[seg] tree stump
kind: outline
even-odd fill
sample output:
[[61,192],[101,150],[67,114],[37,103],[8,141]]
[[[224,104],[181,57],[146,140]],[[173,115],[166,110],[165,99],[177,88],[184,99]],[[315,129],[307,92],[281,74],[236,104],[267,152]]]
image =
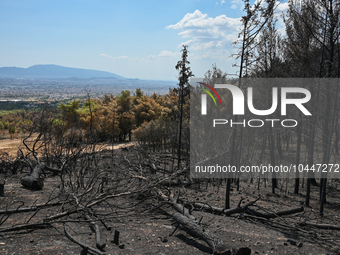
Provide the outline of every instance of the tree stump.
[[44,185],[44,178],[41,178],[40,175],[41,173],[45,167],[46,166],[44,162],[38,162],[37,166],[36,166],[30,174],[21,178],[21,183],[24,187],[29,188],[35,190],[42,190]]
[[5,196],[4,189],[5,182],[4,179],[0,178],[0,197],[4,197]]

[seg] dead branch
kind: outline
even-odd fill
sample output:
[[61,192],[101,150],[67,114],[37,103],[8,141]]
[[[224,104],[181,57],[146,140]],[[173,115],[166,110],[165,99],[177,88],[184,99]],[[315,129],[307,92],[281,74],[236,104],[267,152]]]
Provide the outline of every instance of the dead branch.
[[219,214],[223,214],[227,216],[238,213],[245,213],[249,206],[251,206],[261,198],[259,196],[257,199],[248,203],[243,206],[240,206],[240,202],[237,207],[229,209],[220,208],[207,205],[208,204],[197,203],[193,203],[193,206],[196,208],[210,212],[216,213]]
[[96,241],[96,247],[100,250],[102,251],[105,247],[106,245],[105,243],[101,243],[100,233],[99,226],[91,219],[89,215],[85,214],[85,217],[89,222],[93,232],[95,233]]
[[17,208],[15,209],[10,209],[0,210],[0,214],[12,214],[16,213],[29,212],[38,210],[45,207],[61,205],[63,203],[59,202],[55,202],[57,203],[47,204],[40,204],[28,207]]
[[21,230],[34,229],[44,229],[53,226],[49,223],[34,223],[30,224],[26,224],[18,225],[13,227],[7,228],[2,228],[1,227],[0,232],[8,232]]
[[51,171],[54,175],[61,174],[62,172],[62,171],[64,164],[63,165],[60,169],[55,168],[45,165],[45,170]]
[[263,214],[265,213],[258,212],[252,209],[248,208],[247,207],[246,213],[252,215],[259,217],[265,218],[267,219],[274,218],[286,215],[289,215],[297,213],[302,212],[304,211],[304,207],[301,207],[292,209],[288,210],[285,210],[274,213],[269,213]]
[[136,193],[141,192],[141,190],[137,191],[131,192],[125,192],[117,194],[113,194],[105,196],[103,198],[95,200],[88,204],[82,207],[77,208],[72,210],[67,211],[54,215],[51,216],[43,220],[47,222],[53,220],[79,212],[83,211],[88,208],[90,208],[95,205],[104,201],[107,199],[111,198],[118,197],[126,195],[130,195]]
[[314,227],[320,229],[332,230],[336,230],[340,231],[340,226],[337,225],[323,224],[307,223],[306,222],[298,224],[301,226],[309,226]]
[[84,249],[86,248],[87,249],[94,253],[101,255],[105,255],[106,254],[102,252],[83,243],[82,243],[74,238],[66,229],[66,227],[64,224],[64,230],[66,237],[67,237],[73,242],[77,244],[83,248]]
[[[53,220],[69,215],[83,211],[109,199],[138,193],[142,193],[149,190],[154,187],[155,187],[165,180],[169,180],[179,175],[188,169],[185,168],[180,170],[179,170],[168,177],[160,180],[156,182],[150,184],[144,188],[137,190],[133,191],[129,191],[116,194],[106,194],[99,196],[94,199],[90,201],[85,205],[81,207],[67,211],[54,215],[51,216],[43,220],[47,222]],[[183,207],[182,210],[183,212]]]
[[99,219],[105,228],[109,231],[111,231],[112,228],[109,226],[107,224],[104,220],[103,218],[100,218],[98,216],[94,211],[93,208],[91,211],[93,215],[97,217],[98,218],[99,218]]

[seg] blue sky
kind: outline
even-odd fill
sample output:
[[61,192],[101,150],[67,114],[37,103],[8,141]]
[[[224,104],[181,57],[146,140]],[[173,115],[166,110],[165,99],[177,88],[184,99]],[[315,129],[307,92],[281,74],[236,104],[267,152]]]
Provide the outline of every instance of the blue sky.
[[219,68],[228,73],[235,73],[236,69],[231,66],[236,61],[231,58],[233,50],[231,43],[237,36],[240,24],[240,18],[243,14],[241,0],[124,0],[29,0],[0,0],[0,67],[7,66],[27,67],[37,64],[55,64],[64,66],[107,71],[126,77],[133,78],[160,80],[177,80],[177,72],[174,67],[180,58],[181,45],[185,43],[189,45],[189,58],[192,70],[196,77],[203,77],[204,73],[216,63]]

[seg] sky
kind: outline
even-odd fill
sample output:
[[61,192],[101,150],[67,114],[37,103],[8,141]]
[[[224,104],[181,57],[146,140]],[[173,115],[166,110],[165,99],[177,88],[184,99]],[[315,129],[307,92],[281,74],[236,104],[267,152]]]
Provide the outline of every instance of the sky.
[[[195,77],[204,77],[204,73],[211,69],[213,64],[228,74],[236,74],[237,68],[232,66],[237,63],[233,54],[236,50],[231,43],[236,40],[241,26],[240,17],[244,15],[242,0],[87,0],[0,0],[0,67],[9,67],[13,66],[26,68],[38,64],[53,64],[72,67],[106,71],[130,78],[174,81],[178,79],[178,72],[175,68],[176,63],[180,60],[182,45],[187,43],[189,51],[188,59]],[[285,10],[284,5],[277,10]]]

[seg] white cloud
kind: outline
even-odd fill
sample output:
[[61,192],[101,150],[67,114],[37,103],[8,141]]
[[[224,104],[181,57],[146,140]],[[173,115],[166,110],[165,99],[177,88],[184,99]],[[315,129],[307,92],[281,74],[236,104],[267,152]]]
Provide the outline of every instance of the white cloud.
[[110,59],[119,60],[140,60],[137,58],[131,58],[127,56],[123,55],[122,56],[114,57],[110,55],[106,54],[102,53],[104,54],[101,54],[99,55]]
[[161,57],[176,57],[180,55],[180,52],[179,52],[163,51],[159,53],[158,56]]
[[244,4],[242,0],[232,0],[231,3],[232,3],[231,8],[234,9],[238,9],[238,8],[242,10],[244,8]]
[[115,58],[117,59],[130,59],[130,58],[124,55],[117,57]]
[[224,15],[217,16],[216,18],[208,18],[208,14],[202,14],[199,10],[195,10],[195,12],[193,13],[187,13],[183,18],[183,19],[174,25],[170,25],[165,28],[169,29],[200,28],[204,28],[218,26],[222,28],[233,28],[241,23],[239,18],[231,18]]
[[241,26],[241,18],[230,18],[225,15],[221,15],[214,18],[210,17],[209,18],[207,14],[203,14],[201,11],[197,10],[192,13],[187,13],[180,21],[173,25],[170,25],[165,28],[169,29],[173,29],[184,30],[178,33],[181,37],[190,39],[183,44],[189,44],[192,50],[205,50],[211,48],[221,47],[237,39],[237,36]]
[[158,55],[150,55],[146,58],[148,59],[165,58],[176,58],[180,56],[182,54],[179,52],[174,52],[163,50],[165,51],[161,51]]
[[105,57],[107,58],[112,59],[113,59],[113,57],[107,54],[103,54],[105,53],[99,55]]
[[211,42],[203,43],[199,44],[192,47],[193,50],[203,50],[211,48],[214,46],[216,46],[216,43],[213,41],[209,41]]
[[128,60],[144,62],[148,60],[162,59],[169,58],[176,58],[180,57],[181,53],[179,52],[175,52],[163,50],[157,55],[149,55],[148,57],[144,58],[132,58],[124,55],[116,57],[114,57],[108,54],[103,53],[99,56],[105,57],[109,59],[116,60]]
[[154,55],[150,55],[146,58],[149,59],[154,59],[158,56]]
[[278,11],[283,12],[287,10],[288,10],[289,6],[289,3],[287,2],[283,3],[278,3],[278,5],[276,9]]

